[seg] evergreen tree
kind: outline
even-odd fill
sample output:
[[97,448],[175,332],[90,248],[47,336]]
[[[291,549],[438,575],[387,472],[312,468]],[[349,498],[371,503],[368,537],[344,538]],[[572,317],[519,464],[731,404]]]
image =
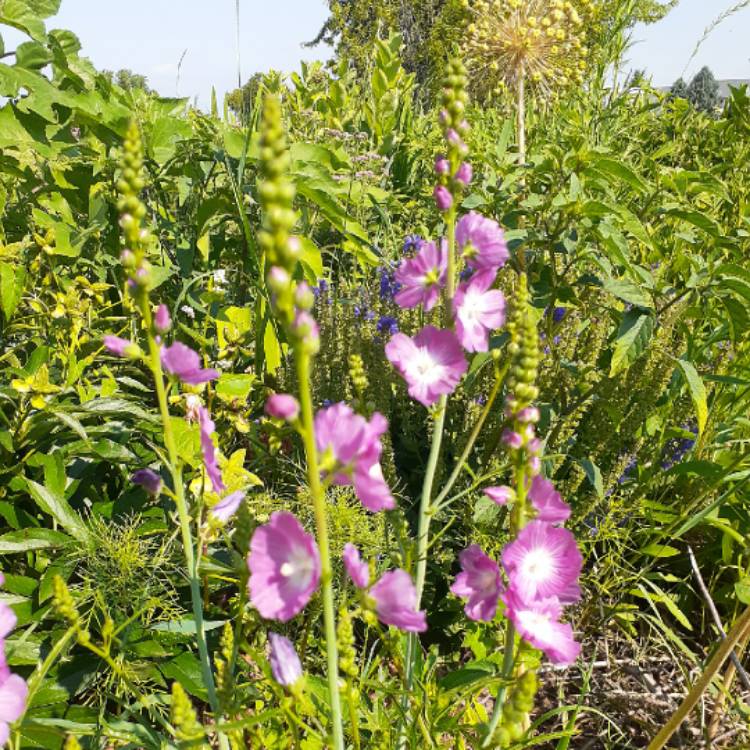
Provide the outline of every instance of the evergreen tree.
[[695,76],[688,87],[687,93],[689,101],[697,109],[705,112],[712,113],[716,111],[719,103],[719,85],[710,69],[705,65]]
[[688,87],[682,76],[673,83],[668,96],[671,99],[688,99]]

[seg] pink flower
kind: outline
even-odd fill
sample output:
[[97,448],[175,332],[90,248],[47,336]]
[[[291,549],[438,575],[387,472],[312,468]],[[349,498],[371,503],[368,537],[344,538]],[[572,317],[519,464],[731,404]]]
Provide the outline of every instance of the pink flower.
[[491,621],[495,616],[500,595],[503,591],[500,569],[497,563],[483,552],[479,546],[475,544],[462,551],[459,557],[462,570],[457,576],[455,582],[451,588],[451,592],[460,597],[468,598],[465,608],[465,613],[470,620]]
[[494,502],[499,505],[506,505],[516,499],[516,495],[515,490],[508,486],[497,486],[495,487],[488,487],[483,490],[484,494]]
[[503,266],[509,258],[509,254],[503,231],[495,221],[486,218],[475,212],[470,212],[459,220],[456,230],[456,238],[459,246],[462,250],[468,266],[479,271],[489,270],[494,271]]
[[505,299],[502,291],[489,289],[494,282],[494,273],[490,272],[476,273],[468,282],[459,286],[453,302],[456,322],[456,332],[461,343],[466,350],[472,352],[484,352],[488,350],[489,333],[503,325],[505,321]]
[[445,186],[439,185],[436,186],[433,194],[438,210],[444,212],[449,211],[453,204],[453,197],[450,191]]
[[123,338],[111,335],[106,335],[103,339],[103,343],[106,349],[111,353],[117,356],[123,357],[127,356],[126,351],[132,347],[137,347],[131,341]]
[[252,537],[247,561],[250,574],[248,585],[250,600],[264,618],[288,621],[304,608],[317,588],[320,577],[320,560],[317,546],[313,537],[306,533],[295,516],[289,512],[281,511],[272,514],[269,522],[257,528]]
[[[0,641],[4,641],[8,635],[12,632],[16,625],[17,619],[16,615],[7,603],[0,601]],[[2,654],[0,654],[0,659],[2,659]]]
[[539,476],[534,476],[528,495],[533,507],[537,512],[537,520],[554,524],[563,523],[570,517],[571,509],[562,499],[560,494],[556,491],[552,482]]
[[209,514],[216,520],[222,523],[227,523],[236,513],[245,497],[245,492],[239,490],[228,495],[210,509]]
[[521,434],[507,428],[503,430],[501,438],[503,443],[509,447],[518,450],[523,446],[523,438]]
[[516,416],[518,421],[525,424],[530,423],[537,423],[540,418],[539,408],[530,406],[520,410]]
[[426,311],[430,311],[438,302],[440,291],[446,283],[447,261],[447,244],[443,239],[439,250],[435,242],[427,242],[422,244],[417,254],[412,258],[404,260],[399,266],[395,273],[395,279],[402,286],[394,298],[397,304],[403,308],[412,308],[422,303]]
[[369,567],[367,563],[362,560],[358,549],[352,543],[347,543],[344,547],[342,558],[347,572],[352,581],[358,588],[363,589],[369,585],[370,577]]
[[285,687],[289,687],[295,684],[302,676],[302,666],[293,644],[288,638],[273,632],[269,632],[268,637],[270,654],[269,659],[273,676],[277,683]]
[[223,492],[226,488],[223,482],[220,470],[217,461],[215,447],[212,439],[212,435],[215,431],[215,424],[211,418],[210,414],[206,408],[202,406],[198,408],[198,418],[200,429],[200,440],[204,464],[206,472],[212,484],[213,489],[217,493]]
[[333,474],[333,482],[340,485],[353,485],[358,496],[365,507],[374,512],[395,508],[395,501],[384,479],[380,465],[382,446],[380,438],[387,430],[387,420],[380,414],[376,412],[369,422],[345,403],[341,402],[324,409],[319,410],[315,417],[315,436],[322,467],[326,473]]
[[471,182],[473,178],[473,170],[472,165],[468,162],[463,162],[460,166],[455,175],[455,180],[467,187]]
[[417,611],[417,592],[411,578],[407,572],[401,569],[396,569],[385,573],[370,590],[369,594],[375,602],[375,609],[377,617],[384,623],[409,632],[424,632],[427,628],[425,611]]
[[558,622],[562,609],[561,604],[555,597],[528,601],[523,598],[511,587],[502,597],[506,607],[506,615],[513,623],[520,636],[534,647],[543,651],[553,663],[564,665],[572,664],[577,658],[581,649],[580,644],[576,642],[570,624]]
[[436,174],[441,175],[447,175],[450,170],[450,164],[448,160],[443,156],[441,156],[436,159],[435,166],[435,170]]
[[167,371],[176,376],[185,383],[195,385],[204,383],[219,377],[219,373],[214,369],[202,369],[199,355],[187,346],[178,341],[160,351],[162,364]]
[[532,521],[520,531],[516,539],[505,547],[502,554],[502,562],[513,586],[524,599],[529,600],[559,595],[566,591],[577,579],[582,567],[582,558],[572,533],[566,529],[555,527],[542,521]]
[[437,402],[442,395],[451,394],[469,367],[458,340],[451,330],[439,330],[432,326],[427,326],[412,339],[402,333],[395,334],[385,347],[386,357],[407,382],[409,395],[427,407]]
[[288,394],[274,394],[266,400],[265,411],[271,417],[288,421],[292,421],[296,420],[299,414],[300,406],[296,398]]
[[186,421],[191,422],[198,421],[199,417],[200,409],[202,406],[201,398],[196,394],[188,393],[185,396]]
[[158,333],[163,334],[170,330],[172,323],[168,308],[165,304],[160,304],[158,307],[154,317],[154,327]]
[[320,344],[319,332],[319,328],[315,320],[311,314],[305,310],[298,310],[294,319],[292,327],[293,332],[308,352],[314,354],[318,352]]
[[19,676],[11,673],[3,658],[3,662],[0,666],[0,745],[5,745],[9,738],[10,734],[9,724],[19,719],[25,711],[28,692],[28,688],[25,681]]

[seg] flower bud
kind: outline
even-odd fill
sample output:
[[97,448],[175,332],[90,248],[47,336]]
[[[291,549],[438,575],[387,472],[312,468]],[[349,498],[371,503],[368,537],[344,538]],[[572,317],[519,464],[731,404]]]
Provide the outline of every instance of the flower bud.
[[469,162],[463,162],[456,173],[455,180],[465,186],[468,186],[471,182],[473,178],[473,168]]
[[294,294],[295,305],[302,310],[310,310],[314,306],[315,298],[313,291],[306,282],[301,282],[297,287]]
[[300,406],[296,398],[288,394],[274,394],[267,399],[265,409],[266,413],[272,418],[290,421],[296,420],[299,414]]
[[436,159],[435,166],[435,170],[436,174],[441,175],[447,175],[450,170],[450,164],[448,160],[443,156],[441,156]]
[[160,304],[157,309],[154,319],[154,327],[158,334],[165,334],[171,329],[172,323],[169,311],[165,304]]
[[287,289],[292,280],[287,270],[279,266],[272,266],[267,275],[267,282],[269,287],[273,292],[278,294]]
[[438,210],[444,212],[449,211],[453,204],[453,196],[445,186],[437,185],[434,192],[434,197]]
[[514,489],[508,486],[498,486],[496,487],[489,487],[484,489],[484,494],[494,502],[499,505],[506,505],[516,500],[516,494]]

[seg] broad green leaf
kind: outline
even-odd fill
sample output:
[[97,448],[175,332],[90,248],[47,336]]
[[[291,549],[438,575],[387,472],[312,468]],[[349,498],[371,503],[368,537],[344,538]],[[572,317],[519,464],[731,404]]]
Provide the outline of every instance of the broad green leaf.
[[0,303],[2,307],[2,312],[7,322],[11,319],[22,297],[25,285],[26,277],[26,272],[24,266],[14,266],[7,263],[0,262]]
[[19,552],[26,552],[41,549],[61,547],[72,541],[71,537],[64,533],[48,529],[38,528],[29,528],[21,530],[9,532],[0,536],[0,554],[7,554]]
[[604,289],[625,302],[635,306],[649,309],[653,307],[653,301],[645,288],[630,281],[626,280],[608,279],[604,284]]
[[26,479],[27,486],[32,497],[38,506],[46,513],[51,516],[66,530],[79,541],[84,542],[88,540],[90,535],[84,522],[77,512],[73,510],[64,498],[52,492],[46,487],[39,484],[30,479]]
[[604,490],[602,474],[598,466],[591,459],[582,459],[580,462],[589,482],[595,490],[599,498],[604,498]]
[[230,403],[236,400],[243,402],[246,401],[256,380],[255,374],[241,374],[224,373],[219,377],[216,388],[216,393],[222,400]]
[[618,332],[610,368],[610,377],[614,377],[620,372],[630,367],[645,351],[651,339],[654,328],[654,320],[650,315],[634,310],[627,313],[624,317]]
[[321,252],[312,240],[305,237],[299,237],[300,247],[300,260],[304,273],[305,277],[309,283],[313,285],[317,284],[318,279],[323,275],[323,264]]
[[627,184],[639,193],[645,193],[648,187],[644,180],[635,173],[631,168],[620,161],[606,157],[599,157],[593,161],[592,166],[595,170],[606,175],[614,177]]
[[196,657],[189,653],[184,653],[164,664],[160,665],[160,669],[163,675],[168,679],[180,682],[187,692],[202,700],[207,700],[207,695],[203,680],[200,662]]
[[687,383],[696,412],[698,424],[699,433],[702,434],[705,428],[707,422],[708,414],[707,393],[704,382],[695,368],[690,362],[680,359],[678,364]]
[[667,545],[654,543],[648,545],[641,550],[642,554],[660,558],[672,557],[680,554],[680,550],[674,547]]

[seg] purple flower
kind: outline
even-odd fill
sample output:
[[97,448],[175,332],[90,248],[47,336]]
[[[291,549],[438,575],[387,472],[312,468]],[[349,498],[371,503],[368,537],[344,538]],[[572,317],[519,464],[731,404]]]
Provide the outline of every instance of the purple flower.
[[507,428],[503,430],[501,438],[503,443],[510,448],[517,450],[523,446],[523,437],[517,432],[516,432]]
[[468,162],[463,162],[460,166],[455,175],[455,179],[464,186],[468,186],[471,182],[473,178],[473,170],[472,165]]
[[534,476],[528,495],[532,505],[537,512],[537,520],[554,524],[563,523],[570,517],[571,509],[562,499],[560,494],[556,491],[552,482],[540,476]]
[[552,312],[553,322],[557,324],[561,322],[565,316],[567,311],[565,307],[558,306],[554,308]]
[[412,308],[422,303],[426,311],[430,311],[438,302],[440,291],[445,286],[447,267],[447,244],[443,239],[439,249],[435,242],[423,243],[417,255],[402,262],[396,271],[395,276],[400,285],[400,290],[395,296],[396,303],[403,308]]
[[376,412],[369,421],[357,414],[346,403],[342,402],[318,411],[315,417],[315,437],[322,468],[326,474],[333,474],[333,482],[340,485],[353,485],[360,500],[366,508],[374,512],[393,509],[395,501],[383,476],[380,461],[382,446],[380,438],[387,430],[387,420],[380,414]]
[[453,206],[453,197],[449,190],[443,185],[436,186],[433,194],[438,210],[442,212],[446,212]]
[[456,230],[456,238],[459,246],[462,250],[468,266],[479,271],[496,271],[505,264],[509,257],[509,253],[502,228],[494,221],[486,218],[475,212],[470,212],[459,220]]
[[392,337],[385,348],[386,357],[407,382],[409,395],[427,407],[437,402],[441,396],[452,393],[467,370],[468,365],[456,335],[451,330],[440,330],[432,326],[427,326],[412,339],[401,332]]
[[158,334],[165,334],[170,330],[172,323],[169,310],[165,304],[160,304],[157,309],[154,318],[154,326]]
[[362,560],[358,549],[352,543],[347,543],[344,547],[342,558],[347,572],[352,581],[358,588],[363,589],[369,585],[370,577],[369,567],[367,563]]
[[136,470],[130,478],[133,483],[141,486],[149,493],[155,496],[160,493],[162,485],[162,480],[159,474],[148,468]]
[[508,486],[497,486],[495,487],[488,487],[483,490],[484,494],[494,502],[499,505],[506,505],[516,499],[516,494],[514,489]]
[[25,711],[28,692],[27,684],[20,676],[12,673],[6,664],[2,663],[0,667],[0,745],[5,745],[10,735],[9,725],[19,719]]
[[293,644],[288,638],[270,631],[268,635],[269,647],[269,660],[273,676],[277,683],[285,687],[293,686],[302,676],[302,666]]
[[468,618],[475,621],[479,620],[491,621],[495,616],[500,595],[504,589],[498,564],[483,552],[479,546],[475,544],[460,553],[459,559],[462,569],[451,589],[451,593],[468,600],[465,606],[465,612]]
[[227,523],[236,513],[245,497],[245,492],[239,490],[228,495],[210,509],[209,514],[217,521],[223,523]]
[[538,408],[536,407],[529,406],[522,409],[517,413],[516,418],[518,421],[524,424],[533,423],[537,423],[541,416]]
[[398,321],[392,316],[382,316],[379,320],[376,327],[377,327],[378,332],[384,335],[393,335],[399,331]]
[[111,353],[117,356],[123,357],[127,356],[127,350],[134,346],[137,350],[137,346],[129,340],[119,337],[111,335],[108,335],[103,338],[103,343],[106,349]]
[[487,352],[489,343],[489,333],[505,323],[505,299],[502,291],[489,289],[494,282],[494,273],[490,272],[476,273],[468,283],[460,285],[453,301],[456,325],[456,332],[461,343],[466,350],[472,352]]
[[375,602],[375,611],[378,618],[382,622],[408,632],[424,632],[427,628],[426,615],[424,611],[417,611],[417,592],[412,580],[407,571],[396,569],[385,573],[370,590],[369,594]]
[[205,469],[214,490],[217,494],[223,492],[226,488],[223,482],[217,461],[215,447],[212,439],[212,435],[215,431],[215,424],[211,418],[210,414],[206,408],[201,406],[198,410],[198,418],[200,429],[200,441]]
[[402,249],[402,253],[405,255],[411,255],[419,250],[424,242],[421,236],[414,234],[406,236]]
[[317,546],[313,537],[306,533],[295,516],[288,512],[280,511],[272,514],[269,522],[256,529],[251,540],[247,563],[250,573],[248,585],[250,600],[264,618],[275,619],[285,622],[291,619],[304,608],[317,588],[320,577],[320,560]]
[[578,657],[581,649],[580,644],[575,641],[572,628],[569,624],[558,622],[562,611],[560,602],[554,597],[539,599],[524,599],[512,586],[502,597],[506,607],[506,615],[513,623],[519,635],[533,646],[543,651],[553,663],[564,665],[572,664]]
[[510,580],[511,586],[526,600],[562,595],[577,579],[582,567],[582,558],[572,533],[566,529],[556,527],[542,521],[532,521],[520,531],[516,539],[505,547],[502,554],[502,561]]
[[401,285],[395,280],[395,273],[386,267],[379,268],[380,278],[380,289],[379,291],[380,299],[384,301],[390,301],[399,290]]
[[288,394],[274,394],[267,399],[265,407],[266,413],[272,418],[290,421],[296,420],[299,414],[300,406],[296,398]]
[[161,349],[161,363],[167,371],[176,376],[185,383],[192,385],[202,384],[219,377],[219,373],[214,369],[202,369],[199,355],[186,345],[176,341],[170,346]]

